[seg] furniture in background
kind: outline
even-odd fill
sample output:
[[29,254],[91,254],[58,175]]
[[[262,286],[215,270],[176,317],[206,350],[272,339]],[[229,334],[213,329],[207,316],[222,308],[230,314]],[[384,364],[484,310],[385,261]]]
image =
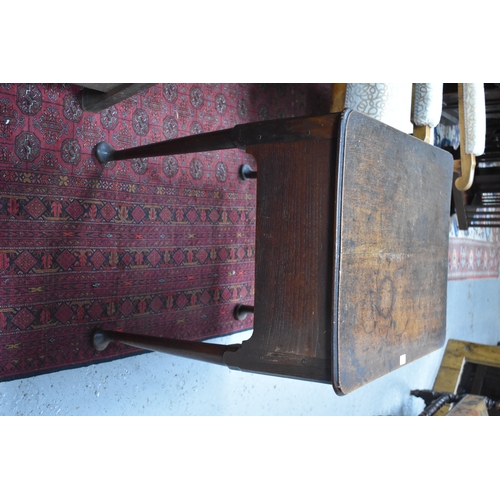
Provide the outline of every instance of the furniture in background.
[[[101,163],[132,158],[181,154],[239,147],[255,157],[257,165],[257,198],[254,307],[234,314],[254,312],[254,330],[250,339],[241,344],[225,345],[168,339],[168,332],[161,338],[125,332],[96,330],[93,335],[94,346],[102,351],[111,341],[188,357],[247,371],[331,383],[337,395],[347,394],[369,382],[441,347],[445,339],[449,216],[453,162],[450,154],[354,110],[323,116],[276,120],[252,124],[116,151],[107,142],[96,145],[96,156]],[[247,168],[242,170],[242,178],[249,177]]]
[[434,128],[439,124],[442,115],[443,101],[443,83],[413,83],[412,106],[412,113],[411,118],[413,125],[413,135],[418,138],[430,144],[434,144]]
[[[453,210],[456,214],[459,229],[466,230],[470,227],[500,227],[500,147],[497,116],[500,109],[500,90],[493,84],[458,84],[455,94],[450,88],[445,89],[444,105],[450,114],[455,110],[460,118],[460,148],[456,156],[453,190]],[[466,185],[465,189],[460,188],[462,184]]]
[[[425,408],[418,416],[436,416],[445,406],[447,411],[446,416],[488,416],[491,409],[495,409],[500,403],[489,398],[470,394],[463,394],[459,395],[451,393],[443,393],[427,390],[414,390],[409,394],[424,399]],[[450,404],[454,405],[449,409]]]
[[[477,167],[483,167],[493,163],[497,163],[500,155],[500,83],[484,83],[485,108],[486,116],[486,132],[484,152],[476,158]],[[458,113],[458,84],[444,83],[443,106],[443,123],[445,117],[449,117],[449,123],[454,124],[459,124]]]
[[102,83],[79,83],[83,88],[81,96],[82,110],[90,112],[99,112],[128,98],[141,91],[151,87],[156,84],[136,83],[130,84]]
[[[483,401],[490,417],[500,415],[500,346],[486,345],[450,339],[447,344],[432,391],[411,390],[411,394],[424,399],[426,407],[423,414],[441,416],[463,414],[467,408],[468,414],[483,414]],[[457,408],[461,403],[462,409]],[[457,402],[454,407],[449,406]]]
[[331,112],[338,112],[345,108],[353,109],[366,114],[406,133],[410,134],[429,143],[433,143],[433,128],[437,126],[440,121],[442,111],[443,83],[334,83],[332,89],[332,97]]
[[334,83],[332,89],[332,99],[331,112],[339,112],[346,108],[353,109],[369,116],[406,133],[411,133],[413,129],[410,119],[412,94],[412,84],[368,83]]
[[[448,117],[453,120],[452,106],[456,105],[456,115],[460,130],[460,157],[455,162],[455,173],[452,186],[453,194],[452,212],[456,210],[459,228],[465,231],[470,225],[479,226],[497,227],[500,220],[498,216],[499,207],[498,181],[493,171],[484,171],[476,186],[472,189],[476,164],[476,157],[484,153],[486,130],[486,114],[484,84],[480,83],[458,83],[455,102],[448,93],[445,106]],[[346,108],[355,109],[426,142],[433,143],[433,129],[439,124],[443,111],[443,83],[334,83],[332,89],[332,98],[331,111],[336,112]]]
[[[458,190],[455,184],[453,186],[453,201],[459,229],[466,230],[470,227],[500,227],[500,167],[488,167],[486,168],[476,168],[475,173],[474,180],[470,188],[466,192]],[[458,173],[454,172],[454,179],[458,179]]]
[[479,396],[467,394],[450,410],[446,416],[488,416],[488,410],[486,402],[486,398]]
[[[331,112],[338,112],[345,108],[355,109],[409,134],[433,144],[433,128],[439,124],[443,110],[443,83],[334,83],[332,89],[332,97]],[[457,89],[457,103],[460,132],[460,158],[454,166],[458,174],[454,184],[459,191],[469,190],[473,182],[477,156],[483,155],[485,147],[486,124],[485,92],[483,83],[459,83]]]
[[471,188],[474,178],[476,163],[476,157],[484,154],[486,131],[486,120],[484,87],[483,83],[458,83],[458,101],[459,117],[460,139],[460,159],[455,168],[459,175],[454,182],[454,186],[461,191],[465,191]]
[[496,166],[500,166],[500,83],[484,83],[486,115],[486,136],[484,153],[477,158],[478,167]]

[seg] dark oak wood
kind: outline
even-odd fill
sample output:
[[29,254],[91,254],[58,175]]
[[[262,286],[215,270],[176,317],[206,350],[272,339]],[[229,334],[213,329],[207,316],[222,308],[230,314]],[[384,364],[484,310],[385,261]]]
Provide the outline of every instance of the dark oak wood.
[[306,140],[326,139],[333,137],[338,126],[339,114],[332,114],[324,116],[301,118],[294,118],[283,120],[272,120],[242,125],[229,129],[173,139],[147,145],[117,151],[107,143],[103,142],[96,145],[94,152],[99,162],[103,164],[111,161],[191,153],[236,148],[245,149],[245,146]]
[[99,112],[115,104],[155,85],[150,83],[136,83],[132,84],[81,84],[84,88],[81,95],[82,107],[84,111],[93,112]]
[[189,358],[221,365],[224,365],[223,358],[225,352],[236,349],[238,345],[222,345],[200,342],[195,342],[166,338],[141,335],[116,331],[100,330],[96,330],[93,334],[93,344],[96,350],[101,351],[108,346],[110,342],[117,341],[127,345],[140,348]]
[[[173,140],[123,151],[108,151],[102,160],[109,161],[147,155],[175,154],[233,147],[245,148],[256,160],[258,166],[257,197],[254,327],[253,337],[239,345],[216,347],[214,359],[232,368],[333,384],[336,394],[345,394],[440,347],[445,337],[448,227],[453,164],[452,155],[356,112],[348,110],[342,113],[318,117],[287,119],[238,126],[232,129]],[[106,340],[131,342],[150,349],[165,348],[182,356],[187,351],[205,352],[207,343],[187,343],[173,349],[171,343],[144,336],[106,332]]]
[[110,91],[123,84],[117,83],[75,83],[73,84],[77,85],[104,93],[106,93]]
[[368,122],[363,115],[351,113],[347,118],[340,145],[336,211],[337,215],[335,261],[335,326],[333,335],[334,349],[334,384],[338,393],[347,393],[442,346],[445,339],[450,187],[452,182],[453,162],[450,154],[412,137],[400,134],[378,122]]
[[253,170],[252,169],[248,164],[243,164],[245,165],[241,165],[238,174],[240,179],[244,181],[254,179],[258,178],[257,177],[257,172]]
[[245,304],[240,304],[234,308],[233,314],[234,318],[238,320],[242,320],[246,318],[248,314],[254,314],[254,306],[252,306]]
[[247,152],[255,157],[258,167],[256,235],[255,315],[253,336],[239,350],[225,355],[225,362],[231,367],[255,371],[271,370],[275,374],[331,383],[332,288],[331,281],[333,274],[333,215],[334,211],[336,142],[334,138],[248,147]]

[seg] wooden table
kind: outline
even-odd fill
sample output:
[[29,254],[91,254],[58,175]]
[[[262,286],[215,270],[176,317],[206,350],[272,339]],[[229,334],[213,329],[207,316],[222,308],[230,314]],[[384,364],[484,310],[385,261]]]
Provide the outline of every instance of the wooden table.
[[256,237],[254,329],[252,337],[240,345],[225,346],[106,331],[94,332],[94,346],[103,350],[111,340],[226,365],[236,369],[329,383],[339,395],[346,394],[371,381],[441,347],[445,339],[449,213],[454,159],[450,154],[354,111],[347,110],[341,113],[317,117],[278,120],[238,126],[234,128],[115,152],[108,144],[97,145],[96,155],[101,162],[137,157],[165,155],[234,147],[244,148],[255,157],[258,167]]

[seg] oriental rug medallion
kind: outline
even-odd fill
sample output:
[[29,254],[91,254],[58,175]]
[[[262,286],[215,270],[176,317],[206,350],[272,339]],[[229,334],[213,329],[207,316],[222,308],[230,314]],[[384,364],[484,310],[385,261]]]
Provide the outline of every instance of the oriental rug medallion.
[[96,326],[181,339],[201,340],[252,328],[251,315],[243,321],[234,321],[232,313],[236,303],[254,303],[255,182],[238,180],[238,168],[245,162],[256,168],[253,158],[238,150],[231,150],[115,162],[101,167],[91,153],[96,143],[107,140],[116,150],[266,119],[328,113],[331,88],[329,84],[158,84],[96,114],[81,110],[81,87],[69,84],[1,84],[0,95],[0,382],[137,354],[143,351],[114,343],[101,354],[93,349],[89,337]]

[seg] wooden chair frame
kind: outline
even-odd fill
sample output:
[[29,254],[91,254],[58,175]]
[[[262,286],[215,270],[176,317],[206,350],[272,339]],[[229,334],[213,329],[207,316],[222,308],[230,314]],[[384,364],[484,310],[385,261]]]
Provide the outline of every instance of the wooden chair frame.
[[[458,388],[463,370],[466,362],[500,368],[500,346],[494,346],[450,339],[447,344],[443,357],[433,388],[437,392],[444,392],[455,393]],[[447,414],[451,407],[447,405],[436,413],[437,416],[442,416]]]

